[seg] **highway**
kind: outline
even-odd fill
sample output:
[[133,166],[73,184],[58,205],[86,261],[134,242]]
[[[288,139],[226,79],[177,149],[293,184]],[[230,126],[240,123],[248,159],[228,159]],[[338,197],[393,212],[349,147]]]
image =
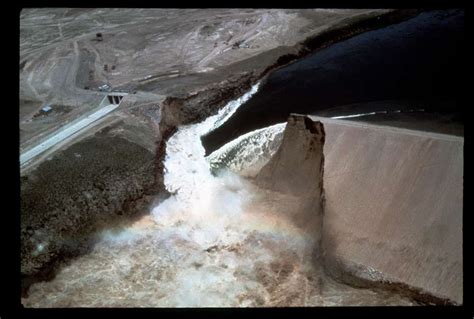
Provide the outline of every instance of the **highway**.
[[110,104],[82,119],[77,122],[63,128],[55,133],[50,137],[46,140],[20,155],[20,166],[23,167],[27,163],[33,158],[50,148],[76,133],[84,128],[94,122],[116,109],[119,105]]

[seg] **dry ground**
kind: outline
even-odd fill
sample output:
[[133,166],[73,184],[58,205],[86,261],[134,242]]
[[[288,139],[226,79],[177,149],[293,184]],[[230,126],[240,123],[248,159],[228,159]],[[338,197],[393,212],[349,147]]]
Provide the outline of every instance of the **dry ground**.
[[[382,13],[388,10],[258,10],[212,9],[204,10],[164,9],[23,9],[20,18],[20,123],[22,142],[67,120],[79,116],[95,106],[100,96],[95,90],[105,82],[115,88],[153,92],[157,101],[160,95],[187,95],[222,81],[235,73],[247,73],[267,67],[286,50],[308,37],[330,28],[344,19]],[[33,116],[46,102],[73,109],[60,117],[34,118]],[[275,51],[265,58],[250,59],[271,51]],[[96,41],[95,35],[98,31],[102,33],[103,41]],[[235,43],[247,44],[238,48]],[[104,65],[108,65],[108,71],[104,71]]]

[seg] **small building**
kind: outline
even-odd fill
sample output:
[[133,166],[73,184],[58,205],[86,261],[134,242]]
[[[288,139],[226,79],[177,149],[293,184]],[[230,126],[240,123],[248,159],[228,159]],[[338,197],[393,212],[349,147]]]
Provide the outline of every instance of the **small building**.
[[49,105],[44,106],[41,110],[41,113],[48,113],[52,111],[52,107]]
[[111,89],[111,87],[109,85],[105,84],[101,86],[98,88],[98,90],[103,92],[104,91],[110,91]]

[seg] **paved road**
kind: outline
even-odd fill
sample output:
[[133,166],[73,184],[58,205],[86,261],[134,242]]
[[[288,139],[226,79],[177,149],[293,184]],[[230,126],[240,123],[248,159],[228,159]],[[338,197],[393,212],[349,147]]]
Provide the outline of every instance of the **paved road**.
[[29,150],[20,155],[20,165],[23,166],[29,161],[36,156],[57,144],[67,138],[84,128],[90,124],[116,109],[119,105],[110,104],[83,119],[64,128],[57,132],[52,136],[43,142]]

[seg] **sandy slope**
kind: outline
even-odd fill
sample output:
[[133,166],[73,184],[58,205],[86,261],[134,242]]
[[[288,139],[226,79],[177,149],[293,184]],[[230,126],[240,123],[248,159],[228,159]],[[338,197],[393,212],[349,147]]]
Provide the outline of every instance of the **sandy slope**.
[[312,117],[323,122],[326,131],[324,184],[326,196],[323,243],[331,270],[337,275],[348,278],[337,272],[342,270],[353,276],[373,281],[386,281],[405,284],[413,288],[456,303],[462,303],[462,287],[463,279],[462,256],[463,174],[463,155],[464,139],[460,137],[344,121]]

